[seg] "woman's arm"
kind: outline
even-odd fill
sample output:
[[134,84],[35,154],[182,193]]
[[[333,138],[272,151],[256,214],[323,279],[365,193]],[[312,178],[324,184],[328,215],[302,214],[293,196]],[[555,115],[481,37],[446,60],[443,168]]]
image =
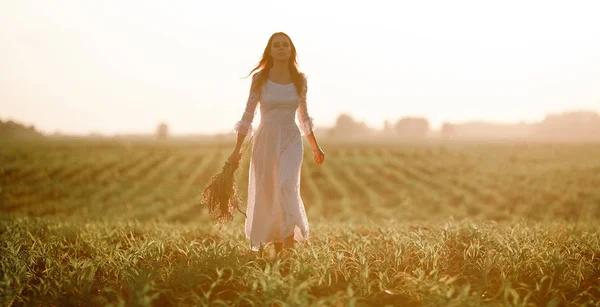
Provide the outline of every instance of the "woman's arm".
[[315,163],[320,164],[324,161],[324,153],[318,144],[318,143],[314,134],[314,126],[313,119],[309,116],[307,106],[307,81],[304,76],[303,88],[301,92],[300,99],[300,103],[297,111],[298,117],[300,124],[300,129],[302,133],[306,136],[310,143],[314,154],[314,159]]
[[256,110],[260,97],[260,93],[258,85],[258,73],[253,75],[245,110],[243,114],[241,119],[236,124],[234,129],[237,133],[237,139],[235,147],[231,155],[228,160],[231,165],[236,169],[239,165],[241,147],[245,139],[246,135],[252,135],[252,124]]
[[306,136],[306,137],[311,145],[312,150],[315,151],[319,149],[321,149],[320,148],[316,139],[314,132],[312,133]]
[[314,154],[314,159],[315,163],[319,164],[323,163],[325,158],[325,154],[318,144],[314,132],[306,136],[310,143]]
[[247,134],[243,134],[239,132],[237,134],[237,139],[236,144],[233,151],[239,153],[240,153],[241,149],[241,147],[245,139],[246,135]]

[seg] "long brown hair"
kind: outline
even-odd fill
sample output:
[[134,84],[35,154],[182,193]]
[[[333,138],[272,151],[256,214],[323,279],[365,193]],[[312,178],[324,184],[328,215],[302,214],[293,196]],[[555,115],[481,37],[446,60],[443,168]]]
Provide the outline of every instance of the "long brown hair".
[[258,82],[253,90],[258,90],[268,80],[269,76],[268,72],[273,67],[273,60],[269,53],[273,39],[278,35],[283,35],[289,40],[291,47],[291,55],[288,64],[291,74],[291,78],[295,86],[298,95],[301,95],[301,92],[304,85],[304,74],[299,71],[298,65],[296,48],[291,39],[285,32],[276,32],[271,35],[263,52],[262,58],[254,69],[252,69],[246,78],[256,70],[258,74]]

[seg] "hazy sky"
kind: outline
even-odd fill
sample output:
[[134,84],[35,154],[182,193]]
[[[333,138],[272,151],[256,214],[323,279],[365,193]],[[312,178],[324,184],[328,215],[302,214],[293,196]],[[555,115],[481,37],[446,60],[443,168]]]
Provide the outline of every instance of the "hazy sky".
[[375,128],[380,128],[384,120],[394,121],[403,116],[426,116],[435,128],[445,121],[463,121],[479,119],[501,122],[541,120],[546,113],[572,109],[600,110],[600,1],[256,1],[174,1],[58,0],[50,1],[0,0],[0,117],[35,125],[40,131],[85,134],[90,132],[111,133],[152,133],[160,121],[167,121],[173,133],[229,132],[244,111],[250,79],[242,79],[258,61],[268,39],[273,32],[284,31],[290,35],[298,50],[300,67],[309,77],[309,112],[317,125],[331,125],[341,112],[347,113]]

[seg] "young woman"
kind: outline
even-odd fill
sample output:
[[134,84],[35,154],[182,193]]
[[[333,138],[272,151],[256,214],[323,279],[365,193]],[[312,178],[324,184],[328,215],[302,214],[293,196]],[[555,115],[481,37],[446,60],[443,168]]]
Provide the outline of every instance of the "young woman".
[[[293,248],[294,240],[301,242],[308,238],[309,228],[304,205],[300,196],[300,175],[303,156],[303,145],[301,135],[305,135],[311,144],[315,164],[322,164],[325,156],[318,144],[313,132],[314,128],[313,122],[307,111],[307,79],[298,69],[296,49],[289,36],[281,32],[277,32],[270,37],[260,62],[250,73],[254,72],[245,111],[235,127],[237,134],[237,144],[228,160],[235,169],[239,166],[240,149],[246,135],[253,135],[252,123],[259,101],[261,116],[260,124],[254,133],[249,172],[248,195],[245,229],[246,237],[250,242],[251,251],[258,251],[261,246],[272,241],[278,254],[284,247]],[[299,126],[294,122],[297,117]]]

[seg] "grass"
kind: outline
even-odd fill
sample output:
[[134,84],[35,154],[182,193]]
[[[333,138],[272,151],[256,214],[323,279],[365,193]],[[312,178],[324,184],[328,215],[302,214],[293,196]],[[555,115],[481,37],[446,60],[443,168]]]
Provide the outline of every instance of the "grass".
[[[196,197],[232,150],[230,144],[137,143],[74,141],[4,142],[0,148],[0,304],[7,306],[53,305],[64,306],[292,305],[329,306],[458,306],[597,305],[600,298],[600,163],[600,144],[422,144],[338,144],[322,141],[329,163],[314,165],[307,150],[303,167],[302,189],[311,228],[311,240],[285,255],[275,255],[271,245],[262,259],[249,253],[240,215],[222,229],[214,226],[206,209],[198,206]],[[238,174],[241,193],[245,189],[243,172]],[[241,167],[247,171],[247,157]]]

